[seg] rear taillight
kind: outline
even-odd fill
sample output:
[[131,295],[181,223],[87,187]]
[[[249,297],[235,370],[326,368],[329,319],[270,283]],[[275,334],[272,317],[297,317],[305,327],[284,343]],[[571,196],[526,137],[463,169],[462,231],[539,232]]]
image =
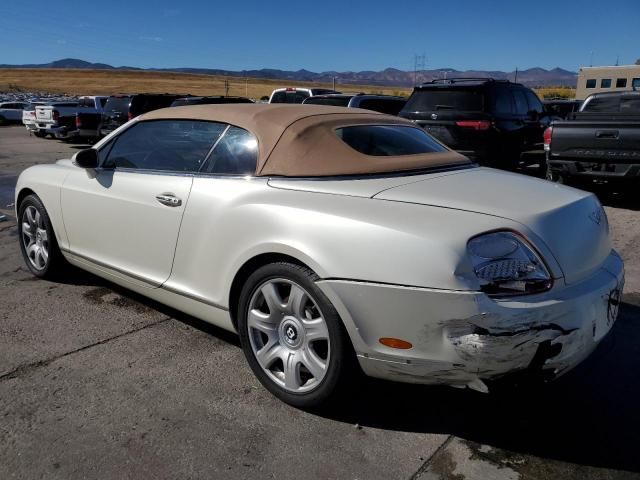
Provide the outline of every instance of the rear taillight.
[[60,116],[59,111],[58,111],[54,109],[52,112],[52,118],[54,122],[56,122],[58,121]]
[[132,120],[135,116],[131,113],[133,112],[128,112],[128,120]]
[[469,128],[480,131],[484,130],[488,130],[491,126],[491,122],[487,120],[472,120],[470,121],[456,121],[457,126],[465,128]]
[[75,122],[76,127],[79,128],[81,127],[81,121],[80,117],[76,115]]
[[543,135],[544,149],[545,151],[549,151],[551,142],[553,127],[549,126],[551,127],[546,128]]

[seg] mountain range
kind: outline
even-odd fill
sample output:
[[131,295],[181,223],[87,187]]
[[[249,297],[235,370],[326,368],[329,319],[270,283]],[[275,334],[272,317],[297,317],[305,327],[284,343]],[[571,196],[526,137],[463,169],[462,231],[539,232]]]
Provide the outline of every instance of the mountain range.
[[[236,77],[260,78],[293,81],[303,81],[331,83],[334,78],[339,84],[352,84],[408,87],[413,86],[415,82],[424,82],[439,78],[452,77],[488,77],[513,80],[516,78],[516,72],[473,70],[458,70],[447,68],[414,72],[390,68],[379,71],[353,71],[339,72],[335,71],[315,72],[302,69],[295,71],[272,69],[249,70],[235,71],[219,69],[197,68],[155,68],[145,69],[127,66],[116,67],[102,63],[93,63],[77,59],[67,58],[43,64],[6,65],[0,63],[0,68],[54,68],[79,69],[136,70],[159,71],[214,75],[226,75]],[[550,86],[566,86],[575,87],[577,74],[573,72],[559,68],[548,70],[538,67],[517,71],[517,81],[531,87]]]

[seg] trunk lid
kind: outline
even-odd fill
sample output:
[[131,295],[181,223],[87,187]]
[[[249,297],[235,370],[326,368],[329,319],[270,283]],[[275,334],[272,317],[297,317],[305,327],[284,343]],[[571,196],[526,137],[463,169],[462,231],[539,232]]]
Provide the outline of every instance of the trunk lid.
[[459,175],[436,178],[431,181],[422,181],[395,187],[378,193],[372,198],[395,201],[429,205],[474,212],[506,218],[525,225],[544,241],[555,257],[563,271],[566,283],[573,283],[585,277],[601,266],[611,250],[606,216],[599,202],[593,194],[542,180],[486,168],[463,171]]
[[462,210],[509,219],[524,225],[545,242],[547,249],[552,253],[563,272],[566,283],[574,283],[587,276],[601,266],[611,250],[607,221],[601,206],[593,194],[542,180],[483,167],[442,171],[428,174],[378,178],[348,179],[269,179],[269,185],[275,188],[339,195],[344,195],[427,205],[455,210]]

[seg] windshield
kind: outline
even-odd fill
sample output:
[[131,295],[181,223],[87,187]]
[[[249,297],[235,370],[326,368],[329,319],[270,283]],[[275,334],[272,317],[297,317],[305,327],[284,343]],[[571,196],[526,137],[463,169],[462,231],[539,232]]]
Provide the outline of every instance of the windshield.
[[129,108],[131,97],[109,97],[104,108],[105,111],[113,111],[128,112]]

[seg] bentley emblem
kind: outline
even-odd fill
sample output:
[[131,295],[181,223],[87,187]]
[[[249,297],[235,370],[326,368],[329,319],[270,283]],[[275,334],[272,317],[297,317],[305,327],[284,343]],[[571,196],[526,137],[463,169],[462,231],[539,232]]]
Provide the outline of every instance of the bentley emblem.
[[431,118],[432,120],[436,120],[438,116],[437,114],[433,113],[432,115],[431,113]]
[[289,339],[293,341],[294,340],[297,338],[297,333],[293,327],[292,326],[288,326],[286,330],[286,334]]
[[600,225],[602,221],[602,214],[600,209],[597,209],[590,213],[588,217],[595,223],[598,225]]

